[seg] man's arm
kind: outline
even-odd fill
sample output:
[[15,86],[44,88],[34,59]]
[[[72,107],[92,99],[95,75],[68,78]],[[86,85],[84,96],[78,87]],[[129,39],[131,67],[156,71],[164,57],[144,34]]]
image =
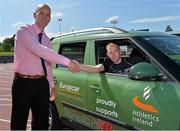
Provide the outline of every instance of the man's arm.
[[105,69],[103,64],[95,65],[97,66],[89,65],[79,64],[79,62],[75,60],[71,60],[68,66],[69,71],[74,72],[83,71],[93,73],[104,71],[104,69]]
[[41,44],[40,45],[36,37],[31,34],[30,30],[26,27],[22,27],[17,31],[15,41],[23,47],[30,51],[32,53],[39,57],[43,58],[48,61],[52,63],[62,64],[67,66],[69,64],[70,60],[64,56],[57,54],[54,50],[50,49],[45,46]]
[[80,70],[80,65],[78,61],[74,60],[70,60],[69,64],[68,65],[68,70],[73,73],[75,72],[79,72]]
[[99,72],[104,71],[105,68],[104,68],[103,64],[99,64],[95,66],[90,65],[86,65],[80,64],[80,70],[83,71],[92,73],[96,73]]

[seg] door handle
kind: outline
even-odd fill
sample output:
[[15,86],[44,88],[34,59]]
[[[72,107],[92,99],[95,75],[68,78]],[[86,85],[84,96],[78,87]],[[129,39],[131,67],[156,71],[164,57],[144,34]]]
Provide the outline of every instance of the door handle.
[[101,90],[100,89],[98,85],[90,85],[90,88],[94,90],[95,90],[96,93],[99,94]]
[[54,84],[57,85],[57,80],[55,76],[53,77],[54,81]]

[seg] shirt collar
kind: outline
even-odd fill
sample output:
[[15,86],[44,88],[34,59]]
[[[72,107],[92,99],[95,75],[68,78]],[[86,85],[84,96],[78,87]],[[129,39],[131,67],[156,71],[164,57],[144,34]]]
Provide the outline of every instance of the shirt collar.
[[32,23],[32,27],[36,34],[38,35],[39,33],[43,33],[45,32],[41,32],[36,24],[34,23],[33,25]]

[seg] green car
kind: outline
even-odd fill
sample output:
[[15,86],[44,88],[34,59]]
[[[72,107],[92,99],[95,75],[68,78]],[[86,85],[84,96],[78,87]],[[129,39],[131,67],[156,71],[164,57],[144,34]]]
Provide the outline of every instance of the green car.
[[170,32],[165,32],[172,35],[174,35],[179,36],[180,38],[180,31],[168,31]]
[[78,60],[81,64],[96,65],[107,59],[105,46],[110,42],[114,42],[118,44],[121,50],[122,57],[131,58],[133,61],[132,65],[126,73],[122,74],[116,74],[107,72],[95,73],[80,72],[74,73],[69,72],[67,68],[62,65],[54,65],[53,71],[56,93],[56,97],[55,101],[50,103],[50,129],[62,128],[67,126],[71,129],[81,129],[114,130],[118,129],[157,130],[180,130],[180,38],[166,33],[141,31],[128,32],[118,28],[103,27],[99,28],[90,29],[68,33],[54,38],[52,40],[54,50],[68,58]]

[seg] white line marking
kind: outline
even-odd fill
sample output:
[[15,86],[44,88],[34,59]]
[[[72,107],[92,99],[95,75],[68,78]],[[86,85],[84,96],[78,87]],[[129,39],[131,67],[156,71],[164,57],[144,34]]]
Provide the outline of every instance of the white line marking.
[[0,104],[0,106],[12,106],[12,104]]
[[1,101],[13,101],[11,99],[5,98],[0,98]]
[[11,88],[4,88],[0,87],[0,89],[5,90],[11,90]]
[[0,119],[0,121],[6,122],[10,123],[10,120]]

